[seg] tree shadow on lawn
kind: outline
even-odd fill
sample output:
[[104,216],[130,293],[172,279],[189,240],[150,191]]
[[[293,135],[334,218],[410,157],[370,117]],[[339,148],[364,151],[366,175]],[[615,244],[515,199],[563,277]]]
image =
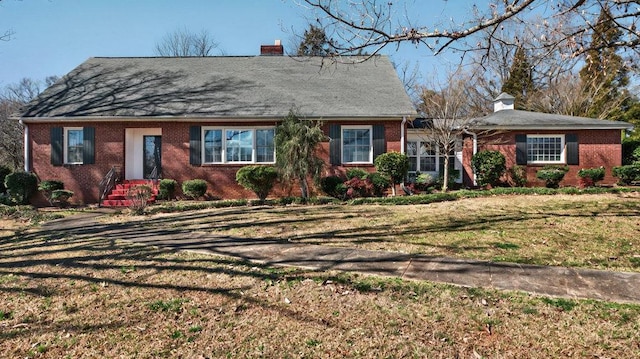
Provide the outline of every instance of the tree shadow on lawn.
[[[45,226],[40,229],[0,239],[0,293],[11,296],[30,296],[35,299],[57,297],[64,301],[65,292],[60,288],[70,282],[85,283],[83,287],[94,286],[107,286],[124,290],[130,288],[156,290],[169,290],[178,293],[196,292],[205,295],[219,296],[280,313],[297,321],[314,323],[329,326],[327,322],[306,313],[244,295],[244,291],[256,285],[253,280],[260,282],[299,281],[310,278],[323,281],[333,276],[308,270],[275,269],[266,265],[216,256],[186,257],[175,254],[180,247],[138,245],[122,242],[121,239],[152,238],[159,236],[173,236],[186,232],[160,230],[145,233],[146,229],[124,224],[94,224],[84,223],[62,229]],[[207,285],[191,284],[188,280],[169,283],[162,280],[162,273],[179,272],[184,273],[186,279],[190,276],[226,275],[231,277],[253,279],[245,285],[219,286],[216,281],[207,281]],[[26,328],[0,334],[1,338],[39,334],[33,330],[52,332],[51,326],[43,328],[46,323],[27,323]],[[58,323],[55,330],[60,332],[60,327],[69,332],[78,331],[77,327],[67,327]],[[145,273],[149,274],[132,276],[126,273],[129,267],[135,267],[135,274]],[[115,321],[109,325],[129,327],[133,324]],[[7,302],[0,304],[0,309],[6,310]]]

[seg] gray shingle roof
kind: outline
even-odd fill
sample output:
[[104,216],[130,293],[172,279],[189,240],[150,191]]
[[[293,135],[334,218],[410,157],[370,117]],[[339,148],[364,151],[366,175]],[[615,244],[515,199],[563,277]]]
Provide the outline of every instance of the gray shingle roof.
[[590,118],[551,114],[517,110],[501,110],[472,121],[473,125],[469,127],[481,129],[503,129],[508,130],[523,129],[548,130],[585,129],[630,129],[634,127],[631,124],[619,121],[613,121]]
[[98,118],[102,117],[235,118],[281,118],[287,115],[290,109],[296,108],[300,114],[311,117],[380,117],[415,116],[416,112],[389,59],[382,55],[357,64],[322,63],[322,58],[294,58],[282,56],[254,56],[248,57],[135,58],[91,58],[72,71],[30,103],[22,114],[22,118]]

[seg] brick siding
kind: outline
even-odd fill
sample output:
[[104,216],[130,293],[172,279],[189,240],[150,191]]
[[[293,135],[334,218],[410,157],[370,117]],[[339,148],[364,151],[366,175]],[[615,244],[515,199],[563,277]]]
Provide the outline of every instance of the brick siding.
[[[65,127],[60,123],[33,123],[28,125],[31,145],[31,160],[30,167],[40,180],[60,180],[65,184],[65,188],[75,192],[71,202],[83,204],[97,203],[99,196],[98,184],[113,165],[119,167],[125,176],[125,128],[162,128],[162,170],[163,178],[175,179],[179,184],[178,192],[183,181],[194,179],[204,179],[208,184],[208,194],[213,197],[225,199],[256,198],[255,194],[238,185],[235,180],[236,171],[244,165],[216,164],[207,164],[194,166],[189,164],[189,127],[194,125],[207,126],[237,126],[248,127],[269,125],[265,122],[245,123],[215,123],[205,122],[199,123],[177,122],[93,122],[80,124],[76,123],[66,125],[70,127],[86,125],[95,127],[95,164],[52,166],[51,161],[51,152],[50,131],[52,127]],[[394,121],[377,121],[374,123],[385,125],[386,151],[400,151],[400,120]],[[325,175],[343,174],[346,168],[342,166],[329,166],[329,142],[325,140],[317,151],[327,164]],[[297,184],[280,184],[276,185],[270,196],[296,196],[300,194]],[[371,125],[372,121],[356,121],[340,122],[341,125]],[[34,199],[35,205],[45,205],[46,201],[40,196]],[[358,165],[369,171],[375,171],[373,165]],[[322,128],[328,135],[328,123]]]
[[[578,170],[585,168],[593,168],[603,166],[606,172],[604,180],[599,183],[609,185],[614,184],[618,181],[612,174],[612,168],[621,165],[622,159],[621,134],[620,130],[578,130],[576,131],[513,131],[491,136],[481,136],[478,140],[478,151],[485,150],[496,150],[501,152],[505,155],[507,168],[513,167],[516,163],[516,148],[515,137],[519,134],[559,134],[574,133],[578,135],[579,157],[579,165],[569,165],[569,170],[560,184],[562,186],[579,186]],[[472,137],[466,137],[463,156],[464,172],[464,183],[471,186],[473,182],[473,174],[471,165],[472,149]],[[536,171],[541,168],[543,164],[526,165],[527,181],[527,186],[544,186],[544,182],[536,178]]]

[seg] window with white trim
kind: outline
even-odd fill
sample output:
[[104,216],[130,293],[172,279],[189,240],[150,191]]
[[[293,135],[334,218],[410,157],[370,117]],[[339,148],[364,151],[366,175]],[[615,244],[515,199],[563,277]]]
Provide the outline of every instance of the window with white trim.
[[372,130],[372,126],[342,126],[342,132],[341,136],[342,144],[342,163],[349,164],[365,163],[369,164],[373,162]]
[[204,163],[275,163],[275,149],[274,140],[275,132],[274,128],[209,128],[205,127],[202,132],[203,156]]
[[82,126],[77,128],[64,128],[64,164],[83,164],[84,141],[83,130]]
[[527,163],[565,163],[565,155],[564,150],[565,146],[564,141],[565,143],[564,135],[527,135]]

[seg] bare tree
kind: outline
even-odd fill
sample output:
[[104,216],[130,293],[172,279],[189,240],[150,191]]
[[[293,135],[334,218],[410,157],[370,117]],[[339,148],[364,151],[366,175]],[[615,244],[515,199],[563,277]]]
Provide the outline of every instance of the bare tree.
[[161,41],[155,45],[155,51],[156,55],[166,57],[200,57],[213,56],[213,52],[219,45],[209,33],[207,30],[203,30],[199,33],[195,33],[191,32],[186,29],[179,29],[165,35]]
[[472,119],[478,114],[473,103],[469,102],[467,97],[468,89],[475,87],[469,83],[475,81],[473,75],[464,73],[459,69],[450,73],[444,85],[436,83],[421,88],[420,97],[419,112],[430,121],[430,125],[422,129],[422,135],[431,142],[435,143],[444,162],[442,191],[448,191],[449,168],[450,154],[454,152],[467,131]]
[[[519,45],[519,37],[501,37],[501,31],[507,22],[519,23],[535,29],[541,34],[532,45],[539,49],[562,48],[563,52],[574,56],[589,50],[591,37],[597,29],[598,15],[604,6],[611,10],[613,21],[623,34],[614,42],[600,44],[599,46],[633,49],[637,52],[640,41],[639,21],[640,17],[640,7],[637,0],[495,0],[472,4],[463,18],[443,18],[430,23],[421,23],[415,18],[423,14],[411,14],[410,5],[407,1],[382,2],[374,0],[341,1],[337,0],[299,0],[300,4],[314,10],[318,24],[333,41],[336,54],[354,53],[361,49],[372,55],[379,53],[382,49],[392,44],[409,43],[425,46],[436,55],[447,49],[457,50],[465,53],[478,50],[487,51],[497,43]],[[476,35],[482,32],[490,35],[487,41],[478,41]]]
[[24,160],[23,151],[23,129],[19,122],[11,117],[17,116],[23,106],[38,95],[45,86],[49,86],[58,79],[56,76],[50,76],[45,79],[44,83],[26,78],[15,84],[6,86],[0,94],[0,164],[4,164],[14,169],[18,169],[23,167]]

